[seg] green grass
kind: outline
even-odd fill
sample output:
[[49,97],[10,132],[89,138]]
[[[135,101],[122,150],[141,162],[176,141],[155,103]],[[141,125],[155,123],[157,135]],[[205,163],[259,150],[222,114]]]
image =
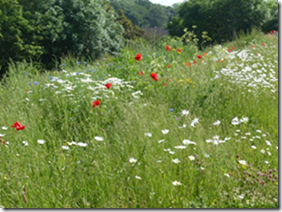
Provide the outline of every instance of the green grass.
[[[6,134],[1,138],[0,151],[0,206],[7,208],[197,208],[278,208],[278,164],[278,39],[274,36],[270,38],[260,33],[254,33],[220,47],[208,48],[199,53],[194,46],[183,46],[174,40],[159,43],[154,50],[144,43],[137,43],[132,47],[124,49],[118,57],[106,57],[99,61],[89,61],[77,63],[76,59],[70,57],[65,59],[60,67],[61,71],[40,73],[32,64],[22,63],[11,65],[8,73],[9,77],[3,79],[0,89],[0,134]],[[18,131],[10,126],[17,121],[26,126],[24,130]],[[234,125],[230,122],[236,117],[240,119],[248,117],[248,122]],[[176,149],[175,146],[185,146],[182,142],[185,138],[197,143],[188,145],[184,149]],[[112,77],[117,77],[124,81],[112,80],[113,86],[108,90],[104,85]],[[183,47],[181,54],[173,50],[166,52],[165,45],[171,45],[172,49]],[[151,71],[159,74],[159,81],[152,80],[150,76]],[[92,108],[92,101],[100,98],[101,102],[99,107]],[[86,147],[70,145],[71,141],[86,143]],[[143,57],[140,62],[133,60],[136,53],[141,53]],[[22,196],[24,185],[27,190],[27,203]],[[244,50],[248,50],[244,58],[237,55]],[[191,123],[196,117],[199,122],[192,128]],[[182,110],[190,110],[187,116],[182,115]],[[102,137],[102,141],[95,140],[96,135]],[[202,55],[204,62],[197,58],[198,54]],[[130,158],[136,159],[137,163],[130,163]],[[169,129],[168,135],[161,132],[165,129]],[[239,160],[245,160],[247,165],[240,164]],[[37,142],[41,139],[45,140],[44,145]],[[177,164],[172,162],[177,158],[181,161]],[[54,78],[69,81],[62,83]],[[28,141],[28,146],[23,145],[22,141]],[[217,120],[221,121],[219,125],[213,125]],[[194,156],[196,160],[190,160],[188,156]],[[145,133],[151,133],[152,137],[145,136]],[[181,185],[172,185],[177,180]],[[234,45],[235,50],[227,52]],[[227,70],[224,76],[220,70]],[[141,76],[137,75],[141,71],[145,73]],[[67,151],[62,146],[70,146]],[[188,61],[192,67],[185,66]],[[142,93],[133,95],[137,90]],[[208,143],[208,138],[214,141]],[[8,127],[7,131],[1,127]],[[81,74],[72,76],[77,72]]]

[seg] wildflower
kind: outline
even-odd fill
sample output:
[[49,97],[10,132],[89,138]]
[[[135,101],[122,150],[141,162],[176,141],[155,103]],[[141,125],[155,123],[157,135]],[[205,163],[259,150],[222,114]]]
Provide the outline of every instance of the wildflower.
[[231,52],[231,50],[229,49],[226,51]]
[[269,162],[267,161],[264,162],[267,164],[269,164]]
[[185,145],[187,145],[191,144],[198,145],[196,143],[187,139],[185,139],[181,142]]
[[266,46],[266,44],[264,43],[261,44],[264,46]]
[[178,54],[181,54],[181,49],[178,48],[177,50]]
[[252,145],[251,148],[256,149],[256,146]]
[[205,56],[209,53],[204,53],[203,56]]
[[137,74],[140,76],[141,76],[145,73],[142,71],[141,71]]
[[135,176],[136,179],[140,180],[143,179],[139,176]]
[[260,152],[264,154],[265,152],[265,150],[263,148]]
[[93,108],[97,106],[99,107],[101,101],[99,100],[95,100],[97,101],[93,101],[92,105],[93,103],[92,108]]
[[199,59],[202,59],[201,55],[197,55],[198,60]]
[[190,67],[190,63],[188,62],[184,64],[187,66]]
[[213,142],[213,140],[211,139],[207,139],[206,142],[209,143]]
[[208,154],[204,154],[204,156],[208,158],[209,157],[211,156]]
[[166,67],[171,68],[171,65],[170,64]]
[[11,127],[15,127],[17,131],[20,130],[26,129],[25,128],[25,126],[21,125],[20,122],[16,121],[18,122],[16,122],[12,125],[11,126]]
[[5,134],[0,134],[0,138],[5,136]]
[[135,56],[135,60],[139,61],[143,58],[142,57],[141,53],[140,53]]
[[234,117],[236,118],[232,119],[231,123],[234,125],[236,125],[240,124],[239,119],[238,121],[238,117]]
[[252,48],[255,49],[255,47],[256,46],[252,45]]
[[144,133],[145,136],[152,137],[152,134],[150,133]]
[[188,157],[191,161],[195,160],[195,157],[193,156],[188,156]]
[[235,48],[233,45],[232,47],[233,51]]
[[162,129],[162,134],[168,134],[169,130],[168,129],[164,129],[163,131]]
[[219,125],[221,123],[218,119],[217,121],[212,124],[214,125]]
[[193,62],[194,65],[197,63],[195,59]]
[[103,141],[103,137],[99,136],[95,136],[95,138],[94,136],[95,140],[99,141]]
[[171,49],[172,48],[168,45],[166,45],[166,51],[170,51]]
[[28,142],[26,141],[21,142],[26,146],[28,146]]
[[177,157],[176,159],[173,159],[172,162],[176,164],[180,163],[180,161]]
[[158,77],[156,73],[151,73],[151,78],[156,81],[158,81]]
[[37,142],[40,144],[44,144],[46,142],[43,140],[38,140]]
[[200,122],[198,120],[200,119],[196,118],[192,120],[191,125],[193,127],[195,127],[195,124]]
[[161,139],[163,140],[159,140],[158,143],[161,143],[165,141],[165,139]]
[[181,115],[183,116],[187,116],[189,114],[189,110],[182,110]]
[[272,145],[271,142],[270,142],[266,140],[266,144],[270,146]]
[[173,151],[169,151],[169,154],[174,154],[174,152]]
[[164,81],[163,86],[167,86],[167,85]]
[[112,84],[111,83],[108,83],[104,85],[109,89],[111,88]]
[[180,182],[176,181],[172,182],[172,184],[176,186],[182,185]]
[[69,150],[69,147],[67,146],[62,146],[62,149],[67,150]]
[[176,146],[173,148],[180,149],[185,149],[187,147],[185,146]]
[[87,145],[87,143],[78,142],[77,145],[82,147],[86,147]]
[[247,118],[249,117],[242,117],[242,119],[240,119],[240,123],[241,122],[247,123],[249,119]]
[[131,158],[129,160],[130,163],[136,163],[137,161],[137,159]]
[[228,177],[229,179],[230,177],[231,176],[227,173],[223,174]]
[[247,165],[247,162],[244,160],[239,160],[238,162],[242,165]]
[[172,108],[169,110],[172,112],[175,110]]

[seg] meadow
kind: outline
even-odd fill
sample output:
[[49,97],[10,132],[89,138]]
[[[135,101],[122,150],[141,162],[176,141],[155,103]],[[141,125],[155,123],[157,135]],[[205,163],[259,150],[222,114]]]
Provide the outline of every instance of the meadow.
[[11,64],[7,76],[2,79],[0,89],[0,161],[0,206],[6,208],[278,208],[278,36],[254,32],[234,41],[200,51],[193,45],[184,45],[178,39],[166,38],[158,42],[154,47],[141,41],[127,47],[116,57],[108,56],[96,61],[88,61],[87,57],[78,59],[66,56],[56,71],[47,71],[43,73],[30,63]]

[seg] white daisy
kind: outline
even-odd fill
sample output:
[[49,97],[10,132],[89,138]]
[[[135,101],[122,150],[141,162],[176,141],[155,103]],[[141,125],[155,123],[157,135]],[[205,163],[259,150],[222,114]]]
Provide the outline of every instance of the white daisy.
[[266,140],[266,144],[270,146],[272,145],[271,142],[270,142]]
[[251,148],[256,149],[256,146],[252,145]]
[[234,125],[236,125],[240,124],[239,119],[238,121],[238,117],[234,117],[236,118],[232,119],[231,123]]
[[139,180],[143,179],[141,177],[136,175],[135,178]]
[[9,128],[4,126],[0,128],[4,129],[2,130],[7,130]]
[[131,158],[129,160],[130,163],[136,163],[137,161],[137,159]]
[[180,163],[180,161],[177,157],[176,159],[173,159],[172,162],[176,164]]
[[163,140],[159,140],[158,143],[161,143],[165,141],[165,139],[161,139]]
[[99,136],[95,136],[95,138],[94,136],[95,140],[99,141],[103,141],[103,137]]
[[86,147],[87,145],[87,143],[78,142],[77,145],[82,147]]
[[180,182],[176,181],[175,180],[172,184],[176,186],[182,185]]
[[63,149],[68,150],[70,148],[67,146],[62,146]]
[[38,140],[37,142],[40,144],[44,144],[46,142],[43,140]]
[[21,142],[26,146],[28,146],[28,142],[26,141]]
[[182,110],[181,114],[182,116],[186,116],[189,115],[189,110]]
[[188,157],[191,161],[195,160],[195,157],[193,156],[188,156]]
[[230,177],[231,176],[227,173],[223,174],[228,177],[229,179]]
[[144,133],[145,136],[152,137],[152,134],[150,133]]
[[240,123],[241,122],[247,123],[249,119],[248,117],[242,117],[242,119],[240,119]]
[[214,125],[219,125],[221,123],[218,119],[217,121],[212,124]]
[[187,139],[185,139],[185,141],[184,139],[182,143],[185,145],[187,145],[191,144],[198,145],[196,143]]
[[0,137],[4,137],[6,135],[4,134],[0,134]]
[[164,129],[163,131],[162,129],[162,134],[168,134],[169,130],[168,129]]
[[176,146],[173,148],[180,149],[185,149],[187,147],[185,146]]
[[244,160],[238,160],[238,162],[242,165],[247,165],[247,162]]

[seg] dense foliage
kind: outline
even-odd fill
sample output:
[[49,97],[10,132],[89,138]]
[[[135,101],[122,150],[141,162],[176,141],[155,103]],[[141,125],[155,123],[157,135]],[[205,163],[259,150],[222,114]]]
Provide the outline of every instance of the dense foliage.
[[182,36],[185,28],[192,29],[192,26],[196,25],[197,29],[196,33],[201,41],[201,31],[207,31],[212,40],[213,43],[220,43],[232,40],[234,40],[235,36],[240,34],[241,32],[245,33],[250,32],[253,28],[260,29],[263,27],[265,31],[278,30],[277,26],[278,22],[278,3],[273,1],[257,0],[212,0],[214,1],[206,0],[191,0],[185,2],[179,6],[176,17],[173,17],[172,21],[168,25],[170,35],[178,36]]
[[[40,60],[45,64],[51,64],[55,58],[58,60],[63,55],[71,54],[77,57],[81,56],[88,57],[92,59],[98,58],[106,53],[114,53],[119,51],[123,46],[123,27],[116,21],[117,17],[113,9],[103,0],[75,0],[65,1],[59,0],[43,1],[29,0],[31,1],[19,0],[13,0],[13,4],[12,1],[0,0],[1,8],[12,8],[10,13],[7,9],[2,10],[8,15],[0,17],[0,25],[2,37],[1,40],[1,51],[6,52],[11,52],[2,61],[2,65],[7,63],[9,56],[16,61],[30,56],[40,56]],[[23,58],[16,55],[23,55]],[[11,45],[16,47],[11,49]],[[43,52],[38,52],[40,50]]]

